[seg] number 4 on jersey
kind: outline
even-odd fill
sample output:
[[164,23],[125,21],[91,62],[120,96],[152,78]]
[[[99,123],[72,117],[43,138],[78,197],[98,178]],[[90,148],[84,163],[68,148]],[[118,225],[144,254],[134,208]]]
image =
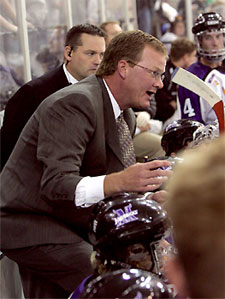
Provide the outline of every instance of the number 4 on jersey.
[[186,98],[185,100],[183,112],[185,115],[186,113],[188,117],[189,117],[195,116],[194,108],[192,107],[190,98]]

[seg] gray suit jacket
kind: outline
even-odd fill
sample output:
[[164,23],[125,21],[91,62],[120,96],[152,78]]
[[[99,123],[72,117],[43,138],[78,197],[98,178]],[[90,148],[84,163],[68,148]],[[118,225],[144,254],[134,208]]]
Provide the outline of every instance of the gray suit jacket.
[[[1,248],[19,248],[41,244],[58,243],[72,243],[80,237],[87,239],[88,221],[92,208],[79,208],[74,205],[74,195],[76,187],[83,176],[97,176],[119,171],[124,168],[116,128],[116,124],[111,103],[102,79],[93,75],[78,83],[62,89],[56,92],[43,101],[25,126],[13,152],[1,174]],[[126,109],[124,115],[133,136],[135,129],[135,119],[132,109]]]

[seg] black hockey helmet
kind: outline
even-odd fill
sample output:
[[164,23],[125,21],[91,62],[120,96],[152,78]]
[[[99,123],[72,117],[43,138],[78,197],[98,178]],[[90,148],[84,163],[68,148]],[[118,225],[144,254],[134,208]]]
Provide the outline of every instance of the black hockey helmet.
[[[163,166],[163,167],[156,168],[158,169],[165,170],[172,170],[175,165],[178,164],[183,163],[183,158],[182,158],[175,156],[174,157],[170,156],[161,156],[159,157],[152,158],[150,159],[146,158],[145,161],[145,162],[149,162],[157,160],[166,160],[172,163],[171,164],[171,165],[167,167]],[[154,191],[155,193],[155,190]]]
[[110,272],[104,274],[99,276],[95,279],[90,282],[85,289],[78,298],[150,298],[154,299],[161,298],[173,298],[172,292],[164,282],[164,281],[155,275],[145,271],[138,269],[123,269]]
[[225,21],[219,13],[213,12],[209,12],[207,13],[203,13],[199,15],[192,29],[192,31],[195,36],[198,52],[201,57],[205,57],[207,60],[212,61],[222,61],[225,57],[225,44],[222,49],[212,50],[208,51],[208,50],[202,48],[201,43],[202,38],[203,34],[208,33],[208,34],[213,33],[222,33],[224,37],[225,35]]
[[164,130],[163,135],[161,140],[161,144],[163,149],[166,153],[167,156],[171,155],[172,152],[176,153],[181,150],[185,148],[188,144],[188,143],[193,141],[193,134],[199,127],[203,127],[205,126],[201,123],[197,121],[189,119],[182,119],[175,121],[170,124],[168,124]]
[[127,263],[123,254],[129,245],[140,243],[144,243],[148,245],[148,252],[150,253],[153,266],[155,266],[155,270],[158,274],[159,268],[157,262],[157,249],[156,251],[157,244],[169,230],[169,224],[166,212],[163,209],[160,204],[150,199],[146,199],[145,196],[136,194],[123,193],[112,197],[107,198],[97,203],[92,212],[90,223],[89,239],[98,253],[107,260],[117,262],[121,267],[125,267],[123,263]]

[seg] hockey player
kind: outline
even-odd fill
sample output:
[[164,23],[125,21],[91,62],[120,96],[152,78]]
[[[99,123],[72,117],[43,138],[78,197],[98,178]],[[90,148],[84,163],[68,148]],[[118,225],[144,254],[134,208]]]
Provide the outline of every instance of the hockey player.
[[185,149],[194,147],[199,145],[199,144],[218,137],[219,135],[219,128],[218,121],[216,121],[212,124],[209,124],[205,126],[201,123],[197,121],[189,119],[181,119],[176,121],[175,121],[168,125],[164,130],[161,142],[162,147],[166,154],[166,157],[172,157],[179,156]]
[[[199,58],[197,62],[191,65],[187,70],[194,74],[207,83],[218,95],[225,103],[225,74],[223,65],[224,65],[222,61],[225,59],[225,47],[224,43],[225,33],[225,22],[220,14],[213,12],[205,13],[199,15],[192,29],[195,36]],[[193,92],[183,87],[179,87],[178,94],[178,104],[180,107],[181,118],[186,119],[191,119],[196,120],[204,124],[209,124],[215,121],[217,118],[215,113],[211,106],[203,99]]]
[[168,256],[173,252],[174,248],[168,241],[170,236],[170,225],[166,214],[161,205],[156,202],[149,199],[142,195],[125,193],[105,199],[96,204],[91,216],[90,223],[90,228],[89,239],[92,244],[95,251],[92,255],[93,274],[85,279],[78,287],[73,294],[71,298],[78,298],[78,296],[83,290],[88,282],[100,275],[120,269],[129,269],[131,268],[140,269],[154,273],[162,277],[164,264]]
[[224,202],[225,162],[225,136],[223,135],[216,139],[209,142],[211,144],[202,145],[197,149],[185,152],[183,164],[178,166],[168,181],[166,208],[173,224],[173,229],[174,237],[178,251],[177,256],[167,262],[167,276],[177,287],[179,298],[225,298],[224,270],[225,252],[224,232],[225,228],[224,216],[225,208]]
[[197,121],[186,119],[182,119],[175,121],[168,125],[167,126],[164,130],[161,142],[162,147],[166,154],[166,156],[173,156],[177,155],[177,153],[185,149],[185,148],[189,146],[187,145],[193,141],[193,134],[199,127],[203,127],[205,126],[201,123]]
[[[129,268],[133,267],[153,272],[160,275],[162,271],[160,262],[158,247],[160,240],[168,234],[169,226],[167,216],[161,206],[156,202],[146,198],[142,195],[125,193],[105,200],[97,205],[92,214],[90,234],[89,239],[93,246],[96,253],[96,260],[100,261],[105,267],[104,271],[113,270],[120,268]],[[95,269],[99,272],[99,269]]]
[[181,67],[185,69],[187,68],[196,61],[196,44],[191,40],[185,37],[179,38],[173,41],[171,49],[169,58],[166,64],[165,75],[163,82],[163,88],[157,91],[155,95],[156,105],[157,103],[157,108],[156,112],[155,119],[162,121],[164,123],[172,116],[175,111],[177,107],[177,101],[178,85],[171,81],[171,77],[174,71],[177,67]]

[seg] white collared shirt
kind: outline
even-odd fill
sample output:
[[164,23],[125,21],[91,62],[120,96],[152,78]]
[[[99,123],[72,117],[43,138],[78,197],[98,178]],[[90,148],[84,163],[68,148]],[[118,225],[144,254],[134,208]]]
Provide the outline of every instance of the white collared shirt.
[[63,65],[63,69],[69,83],[74,84],[78,82],[80,82],[72,76],[68,71],[66,67],[65,62]]
[[[83,208],[88,207],[98,202],[103,199],[104,199],[104,183],[105,175],[93,177],[88,176],[83,178],[80,181],[77,185],[75,193],[75,205],[78,206],[85,207]],[[109,95],[109,97],[111,101],[114,113],[115,119],[117,119],[121,113],[121,110],[117,102],[111,92],[107,84],[103,78],[103,81],[105,85]]]
[[107,84],[103,78],[103,81],[108,92],[109,96],[109,98],[110,98],[114,113],[115,119],[117,119],[121,113],[122,111],[119,106],[117,102],[111,92]]

